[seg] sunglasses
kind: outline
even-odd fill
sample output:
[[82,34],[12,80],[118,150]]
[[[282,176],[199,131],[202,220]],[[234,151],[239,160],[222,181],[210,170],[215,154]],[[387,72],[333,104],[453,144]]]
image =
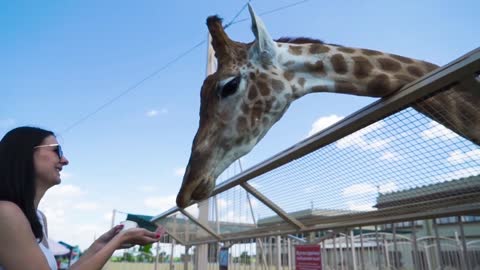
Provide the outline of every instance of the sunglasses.
[[40,148],[51,147],[57,147],[54,150],[58,156],[60,160],[61,158],[62,160],[63,155],[63,151],[62,150],[61,145],[57,144],[46,144],[48,145],[43,145],[35,146],[34,149]]

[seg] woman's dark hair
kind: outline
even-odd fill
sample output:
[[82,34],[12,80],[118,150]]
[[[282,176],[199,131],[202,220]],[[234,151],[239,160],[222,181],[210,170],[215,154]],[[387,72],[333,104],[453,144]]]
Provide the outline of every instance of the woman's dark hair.
[[0,142],[0,200],[10,201],[19,206],[26,216],[30,224],[35,237],[41,240],[43,239],[43,230],[35,209],[34,200],[36,191],[35,178],[35,171],[33,157],[34,147],[40,145],[45,138],[49,136],[55,136],[53,132],[34,127],[19,127],[7,132]]

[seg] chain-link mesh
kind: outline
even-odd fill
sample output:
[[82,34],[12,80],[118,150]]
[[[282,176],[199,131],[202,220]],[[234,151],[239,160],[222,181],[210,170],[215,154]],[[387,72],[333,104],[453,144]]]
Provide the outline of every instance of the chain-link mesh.
[[[465,89],[462,83],[463,78],[456,78],[454,90],[444,90],[440,85],[433,94],[422,98],[399,110],[395,113],[349,135],[254,178],[246,181],[254,190],[247,193],[241,184],[217,194],[209,199],[204,211],[208,213],[208,219],[201,222],[210,229],[210,234],[177,211],[177,219],[185,219],[183,230],[177,221],[176,231],[182,241],[191,242],[213,239],[212,234],[216,234],[219,239],[240,239],[241,237],[275,235],[302,229],[298,224],[304,225],[310,230],[360,226],[460,214],[459,210],[441,212],[437,211],[461,205],[463,213],[480,210],[480,134],[478,97],[480,89]],[[241,166],[234,164],[219,179],[218,184],[241,172]],[[187,209],[188,213],[198,219],[199,215],[198,204]],[[172,224],[174,220],[171,215],[158,221],[173,229]],[[471,74],[476,84],[479,79],[477,69]],[[266,198],[265,203],[253,197]],[[360,222],[359,218],[370,217]]]

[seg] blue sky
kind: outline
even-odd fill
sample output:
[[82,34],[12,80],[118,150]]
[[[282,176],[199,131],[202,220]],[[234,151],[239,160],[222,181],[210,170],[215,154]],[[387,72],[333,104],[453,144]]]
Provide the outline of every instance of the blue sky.
[[[199,92],[205,75],[206,42],[181,59],[66,132],[67,128],[202,41],[207,38],[206,17],[217,13],[228,23],[247,1],[141,1],[131,2],[105,1],[5,1],[0,4],[0,136],[15,126],[26,125],[40,126],[57,132],[71,164],[64,169],[63,183],[47,193],[43,207],[50,221],[50,233],[53,238],[86,248],[91,240],[110,226],[110,214],[114,208],[120,211],[156,215],[171,207],[181,182],[182,172],[187,162],[192,140],[198,124]],[[476,48],[480,43],[478,13],[480,2],[473,1],[445,1],[309,1],[262,16],[272,37],[291,36],[307,36],[346,46],[375,49],[424,60],[443,65]],[[309,95],[294,103],[283,118],[245,159],[243,167],[249,167],[292,145],[307,136],[317,120],[333,116],[344,117],[370,103],[375,99],[329,94]],[[248,20],[230,26],[227,31],[233,39],[249,43],[253,38]],[[261,14],[297,1],[251,1],[257,13]],[[248,13],[244,9],[237,20],[248,18]]]

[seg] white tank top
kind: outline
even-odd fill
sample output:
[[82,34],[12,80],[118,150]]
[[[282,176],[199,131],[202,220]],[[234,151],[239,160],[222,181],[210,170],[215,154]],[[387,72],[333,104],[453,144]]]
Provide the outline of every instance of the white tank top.
[[[39,245],[39,246],[41,250],[44,254],[47,260],[49,266],[51,270],[58,270],[57,268],[57,264],[54,255],[51,250],[47,248],[44,244],[40,242]],[[43,218],[43,214],[38,210],[37,211],[37,215],[41,224],[42,224],[44,239],[45,237],[45,242],[47,239],[46,228],[44,224]],[[5,269],[1,266],[0,265],[0,270],[4,270]]]

